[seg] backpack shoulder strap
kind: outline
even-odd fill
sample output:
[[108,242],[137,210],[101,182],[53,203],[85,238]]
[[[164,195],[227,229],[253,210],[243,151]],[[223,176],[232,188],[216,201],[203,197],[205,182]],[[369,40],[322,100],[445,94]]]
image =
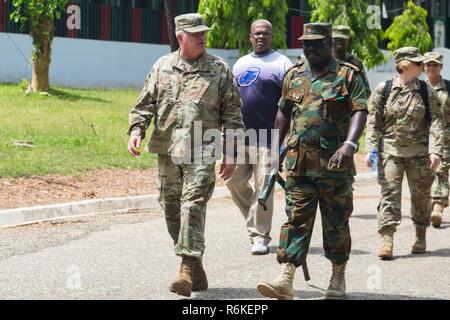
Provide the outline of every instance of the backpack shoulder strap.
[[384,109],[388,99],[391,91],[392,89],[393,83],[393,79],[386,81],[383,91],[382,100],[382,108]]
[[420,94],[425,106],[425,118],[428,125],[432,124],[431,123],[431,116],[429,103],[428,94],[427,84],[425,81],[419,80],[420,84]]
[[445,80],[447,79],[444,80],[446,85],[447,93],[450,94],[450,80]]

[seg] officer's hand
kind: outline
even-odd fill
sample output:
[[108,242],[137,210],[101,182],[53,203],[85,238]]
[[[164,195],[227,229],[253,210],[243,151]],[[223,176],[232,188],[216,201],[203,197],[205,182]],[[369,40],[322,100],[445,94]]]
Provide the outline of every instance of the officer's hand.
[[339,160],[338,159],[337,167],[340,168],[347,168],[350,164],[353,159],[354,151],[355,151],[353,147],[349,144],[345,144],[342,146],[336,151],[335,156],[337,156]]
[[430,168],[434,171],[436,171],[440,164],[441,164],[441,160],[439,155],[431,153],[429,157],[430,161]]
[[225,180],[229,179],[232,175],[234,173],[235,167],[235,160],[233,157],[225,155],[222,163],[220,167],[219,173],[221,178]]
[[366,161],[367,167],[371,168],[373,165],[371,161],[370,162],[370,158],[371,154],[369,153],[367,153],[366,156]]
[[140,152],[137,150],[140,148],[141,142],[141,137],[137,136],[131,136],[128,142],[128,152],[134,157],[138,157],[140,156]]

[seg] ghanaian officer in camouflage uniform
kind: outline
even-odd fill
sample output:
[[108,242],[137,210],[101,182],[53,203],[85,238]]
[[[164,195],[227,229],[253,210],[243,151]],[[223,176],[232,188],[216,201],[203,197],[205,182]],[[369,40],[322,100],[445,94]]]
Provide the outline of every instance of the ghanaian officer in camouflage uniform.
[[390,91],[384,94],[387,83],[383,82],[378,85],[369,100],[369,114],[366,138],[366,149],[367,157],[374,147],[378,152],[379,157],[378,166],[378,182],[381,186],[381,200],[378,206],[378,230],[382,238],[381,248],[378,255],[382,259],[391,259],[393,255],[393,236],[397,227],[401,222],[401,197],[402,181],[405,173],[407,178],[411,195],[411,215],[416,231],[416,240],[412,247],[411,252],[415,254],[424,253],[426,249],[426,230],[430,223],[431,205],[430,190],[434,177],[434,170],[438,167],[443,150],[443,138],[442,115],[437,93],[430,85],[423,83],[427,91],[428,109],[422,95],[418,78],[421,72],[424,58],[415,47],[403,47],[394,52],[396,68],[399,74],[392,81],[392,86]]
[[438,167],[431,191],[431,195],[433,204],[433,210],[431,216],[431,220],[432,224],[435,228],[439,228],[442,222],[444,208],[448,206],[449,188],[449,174],[448,174],[450,167],[450,101],[448,89],[450,86],[450,81],[442,78],[441,73],[443,66],[443,54],[436,52],[429,52],[424,55],[425,57],[424,63],[427,76],[427,82],[437,91],[441,105],[443,115],[444,137],[444,146],[442,164]]
[[[129,136],[128,150],[134,157],[139,155],[138,148],[152,119],[154,119],[154,129],[147,147],[149,152],[158,154],[159,201],[164,211],[168,229],[175,245],[175,254],[182,257],[179,275],[171,285],[170,290],[184,296],[190,296],[192,290],[206,290],[208,285],[206,276],[202,264],[202,257],[205,249],[204,238],[205,215],[207,203],[212,195],[215,183],[215,163],[211,161],[199,161],[197,156],[203,152],[208,156],[212,141],[202,142],[189,150],[194,134],[194,126],[200,122],[202,134],[213,129],[219,132],[219,142],[221,129],[244,129],[241,113],[242,104],[231,70],[222,59],[206,52],[205,48],[207,27],[199,14],[185,14],[175,18],[177,40],[181,46],[179,50],[162,57],[154,64],[136,104],[129,114]],[[234,171],[234,153],[226,155],[219,172],[224,179],[228,179]]]
[[347,62],[357,67],[361,73],[361,77],[362,75],[370,95],[370,89],[367,74],[362,61],[353,55],[347,52],[351,35],[351,31],[350,27],[343,25],[339,25],[334,27],[333,28],[333,54],[336,59]]
[[367,115],[366,99],[368,98],[364,82],[355,66],[335,59],[332,55],[332,29],[330,23],[310,23],[304,25],[304,33],[302,37],[306,61],[297,64],[286,73],[283,86],[275,127],[280,130],[280,144],[289,132],[286,157],[284,165],[287,173],[286,186],[286,212],[289,218],[281,228],[277,259],[281,266],[281,273],[274,281],[259,283],[257,289],[265,296],[280,299],[292,299],[294,293],[292,283],[296,268],[303,264],[308,251],[318,204],[321,210],[325,256],[332,262],[332,277],[325,297],[341,297],[345,295],[345,270],[351,248],[349,221],[353,208],[353,194],[352,183],[355,172],[353,155],[357,148],[357,142],[364,129]]

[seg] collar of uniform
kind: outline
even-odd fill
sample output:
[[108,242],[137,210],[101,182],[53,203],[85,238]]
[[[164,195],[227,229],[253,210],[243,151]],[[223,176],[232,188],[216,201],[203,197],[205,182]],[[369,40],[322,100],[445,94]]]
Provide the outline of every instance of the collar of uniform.
[[208,55],[206,51],[203,54],[198,60],[191,64],[185,62],[181,57],[180,53],[180,49],[179,48],[177,52],[174,56],[172,63],[173,68],[176,68],[180,70],[185,72],[204,71],[208,71],[207,60],[208,62]]
[[312,72],[310,64],[308,63],[306,70],[307,72],[313,80],[311,81],[314,81],[330,73],[337,73],[338,63],[336,59],[335,58],[331,58],[330,62],[328,64],[324,69],[324,72],[319,76],[318,77],[314,77]]
[[415,79],[410,83],[406,85],[403,85],[400,81],[400,80],[399,76],[395,76],[392,87],[393,89],[400,88],[406,88],[414,90],[420,90],[419,79],[417,78]]
[[441,75],[441,79],[440,80],[434,88],[436,90],[447,90],[445,81],[444,80]]

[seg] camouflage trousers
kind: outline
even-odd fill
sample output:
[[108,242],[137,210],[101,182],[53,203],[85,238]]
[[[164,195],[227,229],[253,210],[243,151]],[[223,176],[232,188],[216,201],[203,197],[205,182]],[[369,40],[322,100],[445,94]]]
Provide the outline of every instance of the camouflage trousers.
[[443,160],[441,165],[436,172],[436,174],[431,190],[431,195],[433,204],[438,203],[442,204],[444,207],[448,207],[449,203],[448,199],[449,197],[449,177],[450,163],[450,159],[443,159]]
[[302,264],[308,252],[318,205],[319,205],[322,219],[323,241],[323,246],[326,258],[336,263],[340,264],[348,260],[351,249],[351,238],[349,226],[349,219],[353,210],[353,197],[352,178],[346,178],[333,179],[325,178],[303,177],[287,177],[286,184],[286,213],[290,219],[281,227],[280,238],[277,259],[279,263],[289,262],[298,267]]
[[174,164],[170,156],[162,155],[158,155],[158,172],[159,202],[165,213],[165,218],[169,233],[174,242],[176,255],[182,256],[201,257],[205,248],[204,239],[205,217],[207,204],[213,192],[215,183],[215,164]]
[[401,224],[401,205],[402,183],[405,172],[407,179],[411,196],[411,217],[416,227],[428,227],[430,223],[431,207],[431,199],[430,194],[431,188],[434,178],[434,172],[429,168],[430,162],[428,156],[420,157],[401,158],[389,155],[381,155],[381,159],[378,163],[378,182],[381,187],[381,199],[378,208],[378,229],[380,233],[384,228],[395,227]]

